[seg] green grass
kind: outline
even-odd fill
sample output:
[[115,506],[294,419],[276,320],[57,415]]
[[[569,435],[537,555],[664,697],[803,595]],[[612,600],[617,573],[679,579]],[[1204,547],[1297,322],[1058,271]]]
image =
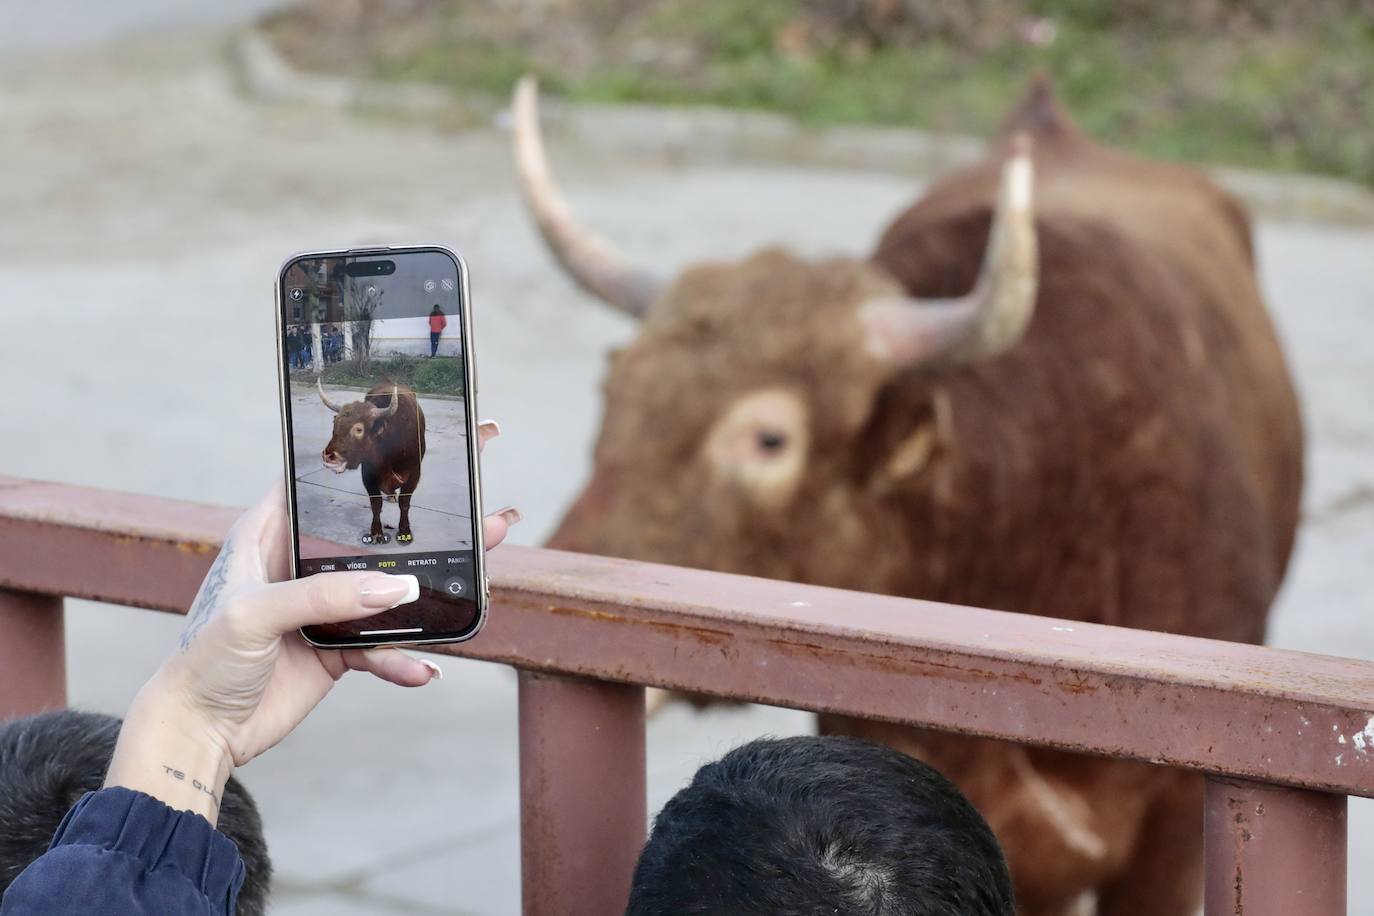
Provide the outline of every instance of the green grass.
[[[500,103],[522,72],[538,72],[547,90],[581,100],[754,108],[782,112],[814,125],[853,123],[900,125],[986,137],[1037,70],[1051,73],[1063,99],[1085,130],[1104,141],[1162,158],[1326,173],[1374,184],[1374,18],[1346,13],[1284,29],[1254,26],[1226,31],[1189,28],[1137,4],[1124,7],[1095,0],[1042,0],[1027,7],[1053,19],[1058,35],[1047,47],[1034,47],[1014,39],[980,48],[936,35],[891,42],[857,41],[844,34],[816,41],[800,54],[779,50],[779,37],[805,6],[786,0],[645,0],[640,15],[605,19],[592,64],[573,66],[541,46],[514,37],[494,38],[490,22],[474,18],[482,3],[451,0],[448,18],[405,43],[378,41],[360,66],[375,77],[443,83],[467,99],[479,94]],[[689,64],[673,64],[633,50],[645,44],[688,50]],[[595,20],[597,1],[586,0],[578,21]]]
[[[326,366],[320,377],[325,384],[369,389],[384,377],[409,386],[419,394],[434,394],[457,397],[464,393],[464,369],[461,359],[448,357],[433,359],[400,355],[391,357],[372,359],[364,368],[348,359]],[[294,379],[307,383],[314,383],[314,373],[311,368],[291,373]]]
[[1318,42],[1256,41],[1246,48],[1221,47],[1184,36],[1161,40],[1144,49],[1111,34],[1077,33],[1062,25],[1057,41],[1047,49],[1016,46],[975,54],[938,43],[911,49],[880,49],[858,59],[832,51],[801,61],[766,52],[714,59],[696,80],[686,81],[627,67],[609,67],[563,88],[572,97],[596,100],[719,105],[783,111],[811,124],[868,123],[910,126],[982,136],[990,135],[1033,74],[1042,70],[1053,74],[1059,93],[1080,124],[1098,139],[1162,158],[1328,173],[1374,184],[1374,39],[1368,31],[1334,29]]

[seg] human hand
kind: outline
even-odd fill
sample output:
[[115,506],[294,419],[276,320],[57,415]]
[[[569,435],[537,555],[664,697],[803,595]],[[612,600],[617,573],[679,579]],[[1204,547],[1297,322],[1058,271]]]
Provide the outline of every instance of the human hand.
[[[298,633],[301,626],[358,619],[418,598],[416,577],[369,572],[338,572],[289,581],[289,523],[284,492],[280,485],[234,524],[191,606],[177,652],[167,659],[136,697],[126,717],[105,784],[126,786],[156,796],[171,806],[196,811],[215,824],[220,796],[231,771],[272,747],[296,727],[347,670],[365,671],[400,686],[418,687],[443,674],[436,664],[393,648],[328,650],[313,647]],[[515,509],[503,509],[483,519],[485,546],[496,547],[520,516]],[[479,424],[479,448],[500,433],[495,422]]]

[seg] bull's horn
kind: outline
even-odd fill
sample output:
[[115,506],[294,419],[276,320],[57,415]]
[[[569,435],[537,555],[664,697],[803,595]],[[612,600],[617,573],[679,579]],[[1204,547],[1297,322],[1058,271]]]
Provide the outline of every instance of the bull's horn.
[[656,298],[662,287],[661,281],[648,272],[631,266],[610,243],[578,223],[554,182],[546,160],[539,122],[536,79],[526,74],[517,84],[513,99],[513,131],[514,153],[524,195],[541,234],[554,256],[582,288],[613,306],[635,317],[641,317]]
[[390,417],[396,413],[399,405],[399,389],[397,385],[393,385],[389,406],[383,410],[379,409],[379,412],[382,417]]
[[870,351],[880,358],[902,365],[964,363],[996,355],[1013,347],[1025,333],[1033,314],[1037,285],[1037,249],[1032,202],[1032,169],[1029,138],[1020,134],[1013,139],[1010,156],[1003,167],[997,204],[979,276],[973,291],[961,299],[935,302],[894,296],[868,302],[860,309]]
[[340,412],[342,407],[330,401],[323,391],[322,384],[320,379],[317,375],[317,389],[321,400],[327,408],[336,413]]

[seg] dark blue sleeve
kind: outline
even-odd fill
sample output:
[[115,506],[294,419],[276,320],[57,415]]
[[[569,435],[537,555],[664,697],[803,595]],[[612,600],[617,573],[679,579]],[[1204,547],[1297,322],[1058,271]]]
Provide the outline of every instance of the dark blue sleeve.
[[232,916],[246,870],[235,845],[200,815],[173,809],[151,796],[116,786],[87,794],[66,814],[47,852],[28,866],[9,887],[0,903],[0,916],[47,916],[51,914],[99,913],[103,916],[203,916]]

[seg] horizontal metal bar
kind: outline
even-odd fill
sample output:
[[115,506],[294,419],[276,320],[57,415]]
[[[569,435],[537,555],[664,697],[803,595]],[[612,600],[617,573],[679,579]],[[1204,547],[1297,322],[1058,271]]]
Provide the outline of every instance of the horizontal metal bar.
[[[82,598],[150,609],[184,612],[241,509],[128,493],[0,476],[0,588]],[[324,548],[328,543],[307,538],[307,542]]]
[[[507,546],[492,554],[493,608],[488,627],[477,640],[437,651],[509,663],[518,667],[680,689],[771,704],[907,723],[1333,792],[1374,796],[1374,662],[1359,661],[553,551]],[[188,603],[233,512],[143,497],[0,479],[0,586],[174,610]],[[31,561],[63,553],[62,563]]]

